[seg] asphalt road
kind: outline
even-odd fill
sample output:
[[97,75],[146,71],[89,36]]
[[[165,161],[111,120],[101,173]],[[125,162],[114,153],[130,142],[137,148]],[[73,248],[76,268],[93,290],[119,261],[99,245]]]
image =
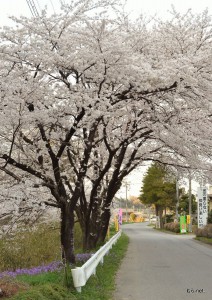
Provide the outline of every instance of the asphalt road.
[[130,224],[122,226],[122,230],[129,236],[130,242],[126,257],[124,259],[116,279],[116,291],[114,296],[114,300],[178,300],[191,299],[212,300],[212,246],[202,244],[193,240],[194,235],[174,235],[157,231],[152,228],[147,226],[147,223],[138,223],[136,224]]

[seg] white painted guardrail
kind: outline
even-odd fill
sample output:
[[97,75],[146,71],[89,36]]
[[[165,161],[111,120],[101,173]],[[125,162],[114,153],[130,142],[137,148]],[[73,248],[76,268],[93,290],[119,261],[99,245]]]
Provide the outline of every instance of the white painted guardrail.
[[116,242],[121,235],[121,230],[115,235],[92,256],[82,267],[78,267],[74,269],[71,269],[74,285],[74,286],[78,292],[81,292],[81,287],[85,286],[86,283],[90,276],[96,274],[96,268],[101,261],[102,265],[104,261],[104,256],[109,253],[109,251]]

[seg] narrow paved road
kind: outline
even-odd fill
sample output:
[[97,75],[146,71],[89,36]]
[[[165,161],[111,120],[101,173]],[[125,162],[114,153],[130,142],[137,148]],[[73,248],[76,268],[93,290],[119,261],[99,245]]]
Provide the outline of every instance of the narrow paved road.
[[117,288],[114,296],[114,300],[178,300],[191,299],[212,300],[212,246],[208,245],[204,245],[192,240],[193,235],[175,235],[159,232],[147,226],[147,223],[141,223],[139,224],[130,224],[122,226],[122,230],[129,236],[130,242],[126,257],[124,259],[120,269],[117,275],[116,282]]

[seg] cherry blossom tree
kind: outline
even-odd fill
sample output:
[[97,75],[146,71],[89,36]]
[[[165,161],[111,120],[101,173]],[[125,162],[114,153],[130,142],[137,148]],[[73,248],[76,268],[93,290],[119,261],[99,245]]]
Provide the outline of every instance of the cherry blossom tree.
[[[50,205],[61,209],[61,242],[65,258],[74,263],[73,242],[74,209],[81,193],[81,188],[87,169],[87,165],[99,120],[109,104],[113,105],[116,101],[107,97],[114,91],[102,90],[106,69],[106,57],[111,57],[112,72],[118,74],[124,66],[118,61],[123,52],[119,40],[115,50],[112,46],[116,35],[111,28],[108,34],[109,39],[105,41],[105,59],[98,39],[105,26],[106,13],[102,16],[103,10],[109,10],[117,1],[76,1],[64,8],[64,14],[49,18],[44,13],[41,17],[32,19],[22,18],[17,21],[19,28],[5,28],[1,33],[1,88],[1,105],[0,109],[1,117],[1,169],[13,177],[17,177],[17,170],[28,174],[29,179],[26,183],[26,187],[48,188],[53,199],[43,201],[45,205]],[[86,127],[89,133],[83,144],[84,149],[80,164],[80,169],[73,187],[71,186],[69,177],[73,167],[65,165],[69,156],[69,145],[77,142],[77,136],[83,132]],[[96,9],[97,17],[91,10]]]
[[[96,240],[102,242],[105,238],[110,216],[110,208],[113,198],[120,187],[123,178],[145,160],[159,161],[177,167],[199,169],[210,168],[208,160],[203,161],[203,157],[207,158],[211,152],[211,142],[208,138],[210,130],[211,118],[210,114],[211,106],[210,100],[211,90],[211,84],[207,74],[211,74],[211,64],[199,67],[200,61],[207,61],[211,42],[211,23],[206,11],[200,16],[193,16],[190,11],[185,15],[181,16],[173,10],[173,20],[169,22],[160,22],[154,26],[154,32],[151,36],[151,30],[147,31],[145,24],[140,24],[139,28],[127,26],[130,33],[129,39],[132,47],[132,53],[138,53],[140,59],[145,57],[144,74],[142,80],[135,80],[127,93],[121,97],[131,100],[128,119],[127,106],[125,106],[125,113],[120,127],[111,117],[106,123],[113,135],[107,133],[104,138],[105,146],[110,154],[115,148],[114,143],[118,148],[114,155],[110,168],[105,177],[105,189],[103,181],[100,187],[93,178],[90,179],[97,194],[95,199],[91,199],[93,194],[90,186],[88,197],[83,193],[81,202],[77,206],[77,212],[86,236],[85,249],[96,245]],[[153,89],[142,89],[141,85],[150,84],[153,78],[155,69],[158,73],[154,80],[166,79],[168,83],[164,86]],[[149,75],[145,68],[148,61],[153,76],[145,81],[144,77]],[[98,172],[101,168],[106,155],[104,151],[104,155],[98,157]],[[188,47],[187,43],[188,39],[192,46]],[[191,69],[196,69],[196,73],[192,73]],[[136,130],[136,136],[135,141],[133,138]],[[136,102],[133,107],[132,99]],[[171,83],[169,76],[173,76]],[[136,111],[136,118],[132,118]],[[174,48],[171,42],[175,41]],[[109,125],[112,121],[114,126]],[[97,176],[97,181],[101,178]]]
[[111,203],[124,178],[145,160],[161,160],[167,163],[184,165],[197,164],[199,156],[206,157],[210,155],[211,143],[207,137],[210,131],[211,105],[211,20],[206,12],[194,17],[190,12],[181,16],[173,11],[173,19],[166,22],[158,21],[155,25],[147,24],[142,18],[133,23],[125,15],[119,12],[118,1],[83,0],[74,2],[69,6],[65,6],[63,14],[47,17],[44,12],[41,17],[14,19],[17,23],[17,29],[5,28],[1,31],[0,58],[0,91],[1,95],[0,110],[0,169],[29,190],[45,191],[44,199],[37,199],[38,203],[59,208],[61,212],[61,242],[64,257],[70,262],[75,262],[73,229],[74,225],[74,213],[76,209],[84,234],[84,247],[89,248],[104,240],[109,222]]

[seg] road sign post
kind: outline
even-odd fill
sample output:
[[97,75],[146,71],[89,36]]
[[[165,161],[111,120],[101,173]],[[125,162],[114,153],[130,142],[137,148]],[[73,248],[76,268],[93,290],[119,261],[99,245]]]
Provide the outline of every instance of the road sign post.
[[198,228],[201,228],[207,225],[208,210],[207,205],[207,191],[206,187],[201,187],[199,188],[198,189]]

